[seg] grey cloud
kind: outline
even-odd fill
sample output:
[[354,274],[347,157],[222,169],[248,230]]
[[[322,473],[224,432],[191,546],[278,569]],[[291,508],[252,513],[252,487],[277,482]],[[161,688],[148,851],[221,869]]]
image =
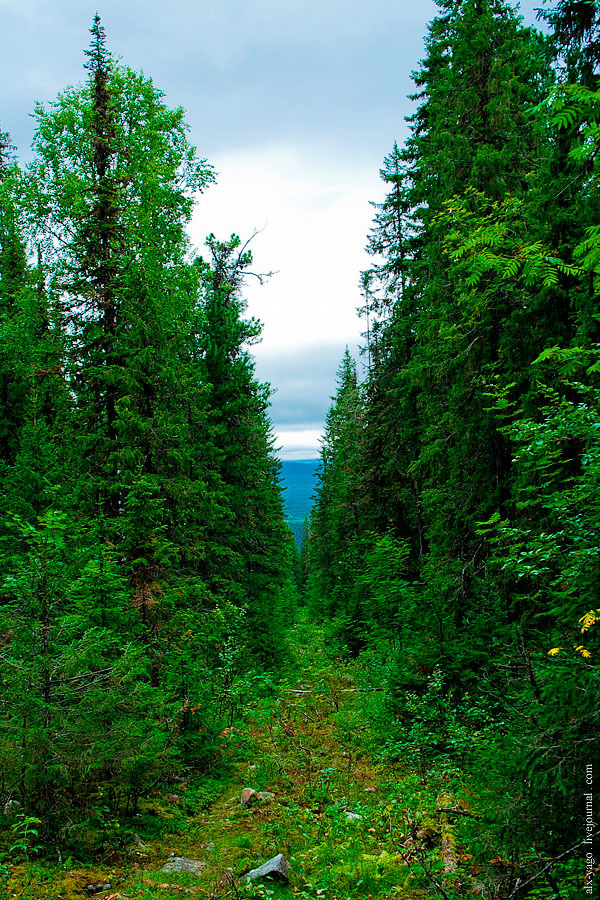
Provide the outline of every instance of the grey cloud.
[[[107,29],[109,46],[132,68],[144,70],[166,94],[169,103],[186,108],[194,140],[206,156],[246,144],[276,140],[321,141],[336,151],[360,153],[375,145],[378,160],[404,135],[403,117],[411,110],[405,95],[411,90],[410,74],[423,54],[423,37],[427,21],[436,13],[433,0],[419,4],[385,0],[349,3],[339,0],[227,0],[203,4],[174,0],[170,4],[148,0],[105,0],[62,0],[48,5],[39,0],[0,0],[0,82],[3,86],[0,119],[25,154],[31,140],[32,124],[28,117],[35,100],[51,100],[62,87],[83,80],[83,49],[88,45],[88,29],[97,6]],[[534,21],[535,0],[526,0],[526,20]]]
[[[275,428],[286,427],[317,429],[321,427],[336,390],[336,373],[345,350],[346,343],[318,344],[296,349],[262,354],[258,350],[256,370],[259,380],[278,386],[271,399],[272,406],[270,414]],[[348,347],[356,358],[358,354],[356,345]],[[359,361],[359,369],[363,366]]]
[[[370,141],[385,122],[402,120],[402,96],[410,89],[409,74],[420,56],[425,22],[435,7],[429,0],[416,16],[413,7],[384,0],[355,4],[354,10],[338,0],[329,3],[263,0],[221,0],[216,4],[197,4],[176,0],[170,4],[108,1],[99,6],[112,50],[135,69],[143,69],[166,94],[170,103],[186,107],[193,137],[206,155],[246,142],[330,137],[334,143]],[[4,0],[0,76],[10,90],[3,100],[0,116],[24,151],[30,143],[32,125],[28,118],[36,99],[51,100],[64,85],[82,80],[83,53],[96,2],[68,0],[47,7],[37,0],[20,5]]]
[[[88,30],[97,8],[106,27],[109,47],[124,63],[151,76],[170,104],[185,107],[193,141],[209,160],[258,145],[280,142],[314,147],[337,162],[347,158],[375,173],[395,139],[401,141],[407,131],[403,119],[412,109],[405,95],[412,90],[410,75],[422,56],[426,22],[436,13],[433,0],[418,3],[405,0],[221,0],[207,4],[187,0],[65,0],[0,0],[0,122],[25,158],[34,128],[30,116],[35,100],[50,101],[66,86],[84,80],[83,53],[89,42]],[[320,428],[335,390],[335,374],[344,351],[344,342],[275,353],[257,350],[258,377],[277,386],[271,413],[275,427]],[[526,21],[534,22],[537,0],[525,2]]]

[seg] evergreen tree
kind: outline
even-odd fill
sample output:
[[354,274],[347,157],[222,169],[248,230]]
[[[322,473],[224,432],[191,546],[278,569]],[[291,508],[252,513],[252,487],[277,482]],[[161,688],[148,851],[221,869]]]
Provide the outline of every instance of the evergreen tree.
[[554,8],[542,11],[542,15],[551,27],[553,40],[559,60],[562,64],[568,83],[577,83],[592,90],[596,87],[600,62],[600,11],[596,0],[582,0],[560,0]]
[[361,549],[360,534],[357,529],[359,493],[356,478],[358,471],[358,452],[362,426],[362,405],[355,362],[347,348],[337,373],[337,392],[327,416],[321,456],[321,466],[317,473],[318,485],[308,536],[308,553],[311,575],[308,586],[310,606],[318,616],[338,616],[341,635],[354,650],[359,646],[364,628],[359,602],[352,589]]
[[[481,843],[483,860],[495,853],[507,856],[525,881],[532,873],[524,848],[544,833],[544,852],[554,857],[566,852],[577,815],[575,785],[596,714],[596,675],[585,653],[594,653],[596,613],[590,608],[580,618],[587,636],[574,644],[577,598],[589,595],[586,547],[594,543],[596,512],[592,498],[596,456],[593,423],[598,246],[596,202],[597,98],[594,91],[596,4],[561,4],[550,14],[556,30],[550,40],[522,26],[509,8],[497,2],[440,2],[440,14],[430,26],[425,63],[416,77],[419,104],[405,149],[394,148],[381,171],[389,193],[378,210],[369,246],[376,263],[363,277],[371,335],[369,377],[363,391],[365,409],[351,476],[327,496],[321,491],[312,522],[333,516],[350,491],[356,520],[346,519],[343,544],[328,543],[310,558],[318,596],[329,594],[331,614],[339,616],[358,601],[365,665],[384,686],[388,751],[395,743],[400,757],[414,753],[426,771],[457,759],[457,737],[447,725],[456,716],[467,729],[470,712],[460,698],[469,689],[482,716],[489,716],[484,749],[468,754],[468,767],[491,786],[491,795],[476,798],[484,821],[473,840]],[[557,84],[549,65],[553,54],[559,61]],[[429,706],[434,701],[443,714],[435,723]]]
[[[476,530],[479,523],[507,501],[510,490],[510,450],[490,411],[486,392],[497,377],[508,383],[545,343],[530,311],[530,299],[503,289],[464,291],[454,277],[445,244],[446,234],[439,218],[452,196],[476,196],[479,191],[492,198],[524,194],[537,157],[544,152],[544,129],[527,115],[527,108],[542,100],[549,54],[547,43],[537,32],[522,27],[512,10],[495,0],[440,3],[440,13],[429,29],[426,59],[416,77],[419,105],[411,121],[411,135],[404,150],[394,147],[381,172],[390,192],[378,211],[369,245],[377,264],[363,276],[369,314],[375,315],[370,346],[371,366],[365,389],[365,425],[360,441],[354,521],[345,523],[357,540],[371,532],[382,535],[389,531],[410,546],[409,571],[425,585],[423,626],[431,638],[425,646],[428,667],[440,661],[457,677],[468,678],[482,657],[465,622],[486,628],[476,612],[485,601],[479,594],[487,550]],[[340,550],[333,569],[344,557]]]
[[207,242],[212,260],[206,273],[207,285],[204,306],[204,330],[202,338],[212,458],[210,465],[222,492],[227,518],[212,539],[213,575],[229,595],[234,605],[247,611],[249,643],[264,660],[276,659],[280,651],[279,612],[283,597],[288,591],[290,534],[284,523],[283,504],[278,480],[280,465],[273,454],[273,441],[267,416],[269,388],[258,383],[254,374],[254,365],[248,348],[260,335],[260,323],[243,318],[245,306],[241,293],[244,275],[252,256],[234,235],[229,242],[219,242],[212,235]]
[[[2,212],[2,376],[20,404],[2,411],[13,418],[2,431],[6,493],[3,512],[10,514],[1,545],[3,579],[0,627],[7,659],[3,713],[7,737],[0,751],[12,794],[19,793],[28,811],[52,812],[58,825],[67,803],[89,809],[98,790],[107,790],[112,812],[133,808],[154,778],[214,760],[219,734],[233,708],[233,682],[252,648],[273,663],[279,610],[288,582],[288,543],[266,411],[268,391],[256,383],[245,343],[258,329],[242,320],[241,273],[249,260],[243,253],[232,266],[236,246],[211,243],[213,266],[192,258],[186,231],[196,194],[212,180],[212,171],[188,143],[182,109],[170,110],[149,80],[113,63],[99,16],[94,18],[85,85],[66,90],[47,110],[38,106],[34,161],[23,184],[4,162],[2,188],[12,200]],[[17,194],[23,195],[30,241],[44,261],[33,274],[27,266],[28,248],[18,229]],[[14,350],[9,343],[25,323]]]

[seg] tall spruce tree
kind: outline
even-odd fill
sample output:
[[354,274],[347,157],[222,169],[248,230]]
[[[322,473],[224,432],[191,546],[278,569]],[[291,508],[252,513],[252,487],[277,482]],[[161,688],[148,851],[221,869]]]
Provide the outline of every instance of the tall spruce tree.
[[510,8],[495,2],[440,3],[440,14],[431,25],[424,65],[416,75],[418,110],[411,119],[412,133],[403,152],[395,151],[387,162],[383,177],[392,182],[390,194],[378,213],[370,245],[373,254],[383,253],[385,260],[368,275],[377,302],[393,306],[377,336],[373,374],[367,387],[368,448],[371,507],[386,503],[374,520],[393,522],[398,534],[411,540],[416,571],[426,571],[433,588],[431,613],[445,625],[436,629],[439,653],[451,664],[450,652],[476,589],[469,584],[481,573],[485,555],[476,531],[477,523],[507,498],[509,452],[487,409],[486,387],[495,376],[511,378],[510,365],[518,368],[525,350],[515,346],[513,318],[520,315],[504,292],[465,294],[452,279],[444,246],[444,232],[435,219],[452,196],[474,189],[495,197],[524,192],[543,134],[527,117],[526,109],[540,100],[548,52],[540,35],[522,27]]
[[261,327],[257,320],[244,318],[245,302],[241,294],[244,276],[252,260],[251,255],[236,236],[224,243],[211,236],[207,242],[211,258],[206,274],[207,285],[203,310],[205,318],[202,340],[210,433],[212,437],[212,467],[221,489],[227,518],[213,538],[213,574],[230,595],[233,603],[246,611],[249,643],[265,661],[276,659],[282,649],[279,617],[284,597],[290,589],[288,567],[290,533],[284,524],[283,505],[278,479],[280,465],[275,457],[267,412],[269,389],[257,381],[249,348],[259,335]]
[[[378,211],[370,245],[376,263],[364,276],[369,312],[378,318],[372,333],[370,374],[364,389],[364,426],[351,479],[357,522],[348,521],[344,544],[326,559],[313,555],[311,581],[336,595],[332,575],[342,571],[350,546],[364,546],[331,613],[343,616],[349,597],[360,597],[362,642],[369,647],[365,665],[384,677],[388,753],[395,744],[400,757],[411,754],[433,775],[446,764],[464,763],[491,792],[474,795],[483,823],[468,829],[490,883],[510,894],[548,872],[526,852],[533,839],[549,858],[567,858],[577,815],[577,786],[597,711],[597,672],[590,663],[596,644],[594,609],[581,616],[583,637],[574,634],[578,603],[590,607],[588,547],[595,541],[597,515],[591,487],[596,476],[594,421],[597,276],[597,98],[594,91],[597,4],[561,3],[551,15],[556,31],[549,39],[521,26],[511,10],[498,2],[443,2],[429,32],[426,60],[416,78],[419,104],[406,147],[388,156],[382,173],[390,192]],[[461,757],[455,724],[468,729],[474,701],[462,702],[466,690],[474,691],[479,719],[489,717],[482,746],[476,749],[481,733],[473,733],[473,750]],[[506,856],[517,875],[504,878],[485,862],[494,854]],[[574,879],[574,860],[551,883],[555,894]],[[332,512],[345,493],[338,489],[328,502]],[[549,66],[553,53],[559,63],[557,79]]]
[[[31,245],[39,248],[45,271],[37,279],[28,272],[26,243],[3,215],[3,315],[2,352],[37,298],[39,317],[29,316],[26,343],[30,357],[12,353],[5,369],[23,400],[21,436],[6,445],[6,510],[14,514],[2,545],[2,599],[0,624],[9,665],[5,680],[3,766],[12,773],[7,786],[30,810],[53,813],[58,824],[66,805],[90,807],[98,790],[107,790],[112,812],[132,808],[155,777],[213,760],[241,654],[259,648],[272,661],[278,607],[287,578],[287,556],[280,495],[266,416],[267,391],[256,383],[244,343],[250,335],[240,316],[239,277],[246,258],[230,270],[225,251],[213,254],[214,267],[192,259],[186,230],[196,194],[212,180],[212,171],[189,144],[182,109],[169,110],[151,81],[113,62],[97,15],[87,56],[88,82],[64,92],[47,108],[36,108],[35,162],[28,168],[25,196]],[[42,502],[23,502],[32,494],[18,487],[33,472],[37,440]],[[57,384],[58,402],[49,403],[48,384]]]

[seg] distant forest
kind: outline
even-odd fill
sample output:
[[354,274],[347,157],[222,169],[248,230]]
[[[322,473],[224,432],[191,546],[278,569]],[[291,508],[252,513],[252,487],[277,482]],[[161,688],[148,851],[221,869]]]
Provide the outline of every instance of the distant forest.
[[544,14],[547,30],[531,28],[502,0],[439,0],[416,81],[409,139],[386,155],[381,173],[386,189],[367,242],[373,265],[362,274],[366,377],[361,381],[349,352],[340,363],[336,396],[328,413],[312,511],[299,554],[286,518],[268,411],[270,387],[257,382],[251,350],[261,326],[246,315],[243,291],[252,256],[240,238],[209,237],[201,253],[190,246],[187,230],[195,198],[215,177],[189,141],[183,110],[169,108],[150,80],[114,60],[96,15],[82,83],[35,110],[34,162],[21,167],[8,134],[0,134],[0,787],[4,831],[22,836],[6,853],[29,855],[32,823],[43,845],[66,846],[76,828],[98,829],[104,850],[107,825],[136,815],[154,791],[215,770],[241,709],[270,697],[292,661],[289,626],[305,619],[322,627],[332,661],[353,667],[363,702],[358,736],[380,760],[410,767],[421,792],[434,791],[442,817],[458,819],[452,879],[445,876],[451,847],[426,829],[418,834],[407,812],[407,832],[432,894],[450,900],[476,891],[488,900],[530,897],[564,900],[591,893],[597,864],[584,862],[599,829],[586,814],[584,795],[597,797],[600,623],[600,10],[597,0],[561,0]]
[[284,489],[283,495],[286,520],[293,532],[299,547],[306,534],[306,529],[316,485],[315,476],[318,466],[318,460],[282,460],[281,478]]

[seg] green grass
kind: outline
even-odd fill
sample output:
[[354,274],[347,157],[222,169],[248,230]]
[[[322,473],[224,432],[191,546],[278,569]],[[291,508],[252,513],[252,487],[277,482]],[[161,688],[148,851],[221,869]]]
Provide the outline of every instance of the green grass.
[[[362,708],[363,694],[355,692],[351,669],[327,657],[318,629],[302,624],[294,628],[293,639],[297,661],[293,676],[279,684],[276,694],[257,699],[222,742],[222,777],[198,778],[165,790],[145,802],[137,817],[121,824],[120,834],[95,862],[78,860],[75,853],[61,863],[48,856],[28,862],[11,862],[0,896],[25,900],[81,900],[88,883],[109,882],[112,889],[100,897],[166,900],[188,896],[216,898],[262,897],[277,900],[388,900],[399,897],[414,900],[431,896],[431,887],[411,846],[407,809],[420,828],[428,827],[429,858],[439,867],[439,832],[436,828],[435,797],[438,785],[425,784],[418,775],[395,764],[378,761],[368,750]],[[246,885],[240,877],[282,851],[291,865],[290,885]],[[201,859],[206,864],[200,876],[169,874],[160,871],[171,853]],[[275,799],[248,810],[240,806],[239,797],[244,786],[275,792]],[[361,815],[359,820],[349,821],[347,811]]]

